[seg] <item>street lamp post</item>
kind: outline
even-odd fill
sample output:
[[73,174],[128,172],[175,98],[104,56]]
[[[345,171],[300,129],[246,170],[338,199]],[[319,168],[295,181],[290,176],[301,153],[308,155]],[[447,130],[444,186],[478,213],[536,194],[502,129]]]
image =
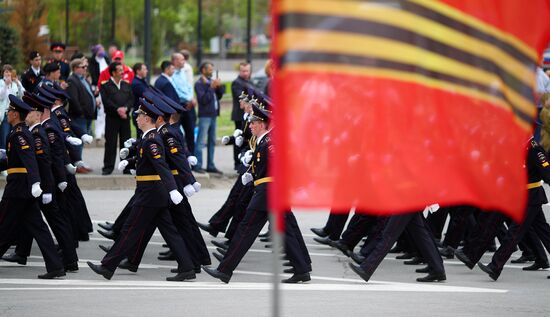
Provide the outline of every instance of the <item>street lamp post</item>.
[[68,47],[69,43],[69,0],[66,0],[65,3],[65,43]]
[[197,66],[199,66],[202,62],[202,49],[203,51],[202,42],[202,0],[198,0],[198,17],[197,38]]
[[149,81],[152,70],[152,54],[151,45],[152,39],[151,34],[151,0],[145,0],[144,17],[144,56],[144,60],[146,65],[149,70],[147,77],[147,81]]
[[247,49],[246,56],[247,62],[251,63],[252,59],[252,54],[251,25],[251,0],[247,0],[247,27],[246,31],[247,45]]

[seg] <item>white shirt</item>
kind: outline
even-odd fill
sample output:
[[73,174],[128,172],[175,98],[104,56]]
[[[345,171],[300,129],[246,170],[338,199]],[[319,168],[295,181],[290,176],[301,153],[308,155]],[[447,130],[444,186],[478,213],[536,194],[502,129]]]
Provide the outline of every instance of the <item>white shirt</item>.
[[113,78],[112,76],[110,79],[116,86],[120,91],[121,86],[120,88],[120,86],[122,81],[121,79],[118,84],[117,84]]
[[96,62],[98,62],[100,72],[101,72],[108,67],[108,65],[104,57],[100,57],[96,56],[95,57]]
[[37,76],[38,76],[40,72],[40,68],[37,69],[32,66],[31,67],[31,68],[35,74]]
[[154,128],[149,129],[143,133],[142,139],[151,131],[155,130],[157,128],[152,127]]
[[194,82],[193,77],[193,69],[191,65],[190,64],[186,62],[183,67],[183,71],[187,77],[188,83],[192,83]]
[[29,131],[31,131],[37,126],[41,123],[39,122],[35,124],[30,127],[29,126]]
[[264,133],[257,139],[256,144],[258,145],[265,135],[267,134],[272,130],[268,130]]

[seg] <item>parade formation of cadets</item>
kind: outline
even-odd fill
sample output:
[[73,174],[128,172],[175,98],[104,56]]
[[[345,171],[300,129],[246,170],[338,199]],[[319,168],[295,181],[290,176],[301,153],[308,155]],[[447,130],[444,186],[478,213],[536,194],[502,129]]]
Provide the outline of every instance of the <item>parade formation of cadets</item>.
[[[88,261],[88,266],[96,273],[110,280],[117,268],[137,272],[148,241],[158,227],[169,248],[158,256],[160,260],[175,260],[179,264],[168,281],[192,281],[201,270],[227,284],[231,280],[233,272],[258,236],[264,241],[270,241],[269,232],[260,236],[260,231],[268,221],[267,202],[267,188],[273,180],[268,169],[268,161],[275,148],[271,142],[272,120],[272,106],[268,97],[247,88],[238,99],[245,113],[242,129],[222,138],[222,144],[234,144],[241,148],[239,174],[225,202],[206,224],[196,222],[188,198],[199,192],[201,187],[192,174],[191,167],[196,161],[189,151],[179,124],[179,116],[187,109],[150,87],[139,100],[139,108],[136,112],[138,126],[143,133],[139,140],[128,139],[120,153],[119,169],[128,171],[136,177],[136,191],[114,223],[101,223],[99,233],[115,242],[112,246],[99,246],[106,254],[99,265]],[[472,206],[428,206],[424,211],[413,211],[408,214],[382,217],[365,214],[357,210],[345,228],[349,212],[332,211],[324,228],[311,228],[318,237],[314,241],[334,247],[350,258],[350,268],[367,282],[387,254],[401,252],[400,258],[410,265],[427,264],[415,272],[428,274],[416,280],[420,282],[437,282],[446,280],[442,257],[451,258],[455,256],[471,270],[476,265],[492,279],[497,281],[504,266],[518,245],[523,255],[513,263],[534,262],[523,270],[532,271],[550,267],[544,248],[550,252],[550,229],[541,207],[548,202],[541,182],[550,182],[550,164],[545,152],[532,138],[527,143],[528,200],[525,221],[521,224],[514,223],[498,212],[482,211]],[[6,151],[0,151],[0,169],[8,172],[7,183],[0,204],[0,254],[4,260],[26,265],[33,239],[37,241],[45,261],[47,273],[37,276],[44,279],[58,278],[79,270],[77,250],[80,241],[88,241],[92,226],[85,202],[74,174],[82,153],[77,149],[89,137],[73,125],[63,106],[69,97],[56,83],[46,83],[20,99],[11,95],[7,117],[13,128],[9,135]],[[283,272],[294,274],[283,283],[309,282],[312,269],[310,257],[295,217],[290,210],[285,213],[284,265],[289,267]],[[212,241],[218,251],[212,254],[220,263],[214,268],[199,228],[214,236],[225,232],[226,242]],[[479,262],[483,254],[494,247],[495,235],[502,242],[488,265]],[[39,211],[43,213],[59,245],[58,249]],[[448,215],[450,219],[444,240],[441,234]],[[16,245],[15,253],[4,255],[11,245]],[[353,251],[365,237],[365,241],[357,253]]]

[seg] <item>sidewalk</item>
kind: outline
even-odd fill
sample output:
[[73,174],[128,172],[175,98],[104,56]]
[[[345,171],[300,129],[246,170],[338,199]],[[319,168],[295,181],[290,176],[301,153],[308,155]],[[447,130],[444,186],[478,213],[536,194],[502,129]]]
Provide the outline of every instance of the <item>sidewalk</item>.
[[[94,170],[88,174],[77,174],[78,183],[80,188],[84,190],[91,189],[135,189],[135,180],[133,176],[124,174],[116,169],[118,165],[119,159],[115,162],[115,169],[111,175],[101,176],[101,171],[103,164],[103,160],[104,150],[103,143],[97,145],[93,143],[84,147],[83,154],[83,159],[86,164]],[[194,173],[196,179],[204,188],[229,188],[234,182],[237,175],[233,168],[233,150],[232,146],[217,145],[215,149],[215,161],[216,167],[224,173],[223,175],[211,174],[198,174]],[[0,176],[0,187],[5,187],[6,179],[4,176]],[[204,161],[207,156],[203,156]],[[203,165],[207,164],[203,161]]]

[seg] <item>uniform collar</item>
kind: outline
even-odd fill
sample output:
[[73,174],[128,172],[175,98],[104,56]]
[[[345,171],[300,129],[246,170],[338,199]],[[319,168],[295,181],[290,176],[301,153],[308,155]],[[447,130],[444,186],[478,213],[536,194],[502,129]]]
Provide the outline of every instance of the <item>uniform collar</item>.
[[36,126],[40,125],[40,122],[39,122],[35,124],[30,127],[29,126],[29,131],[32,131]]
[[259,144],[260,142],[264,137],[264,136],[268,134],[271,130],[268,130],[258,138],[256,144]]
[[156,128],[152,128],[144,132],[142,138],[146,138],[144,137],[151,131],[156,130]]
[[163,127],[167,125],[167,123],[165,123],[156,129],[158,130],[156,131],[160,131]]

